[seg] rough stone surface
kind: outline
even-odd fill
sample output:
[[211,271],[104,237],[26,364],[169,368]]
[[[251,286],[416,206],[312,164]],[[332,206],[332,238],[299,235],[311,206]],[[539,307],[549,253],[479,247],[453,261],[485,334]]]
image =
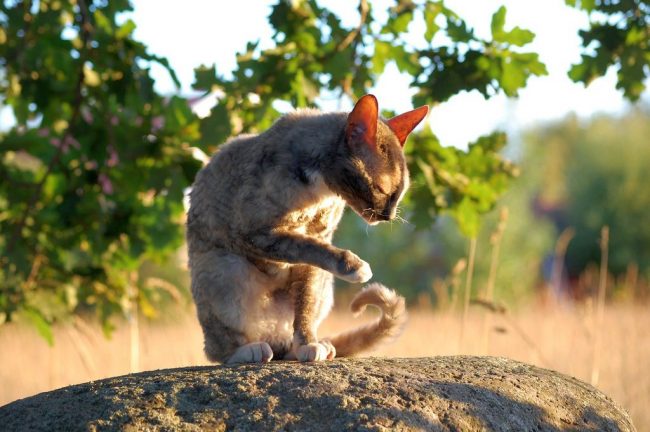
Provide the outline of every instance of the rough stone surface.
[[13,402],[0,408],[0,430],[127,430],[240,430],[300,430],[367,431],[374,430],[489,431],[635,431],[629,416],[610,399],[590,385],[558,373],[502,358],[480,357],[438,357],[403,359],[348,359],[308,364],[288,362],[232,367],[200,367],[146,372],[72,386]]

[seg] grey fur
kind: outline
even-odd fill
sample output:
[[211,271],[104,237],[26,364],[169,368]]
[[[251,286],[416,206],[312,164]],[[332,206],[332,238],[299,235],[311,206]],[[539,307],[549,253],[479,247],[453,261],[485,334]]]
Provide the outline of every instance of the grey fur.
[[[187,236],[193,295],[205,339],[205,352],[210,360],[225,362],[268,361],[271,349],[275,358],[296,358],[300,360],[317,360],[334,357],[337,347],[317,337],[317,328],[330,310],[333,302],[333,275],[352,282],[364,282],[371,277],[370,267],[352,252],[332,246],[331,239],[347,203],[370,224],[395,217],[395,209],[408,185],[408,174],[400,144],[388,126],[381,120],[377,120],[376,149],[349,136],[348,114],[303,110],[282,117],[268,130],[258,135],[241,135],[224,144],[197,176],[192,189],[187,225]],[[376,341],[371,337],[372,329],[363,331],[363,348],[367,348],[394,331],[386,331],[386,323],[395,322],[401,326],[403,320],[384,320],[377,324]],[[355,338],[347,334],[344,352],[348,355],[355,353]],[[386,308],[404,311],[402,297],[392,295],[393,303]],[[394,301],[403,305],[396,309]]]

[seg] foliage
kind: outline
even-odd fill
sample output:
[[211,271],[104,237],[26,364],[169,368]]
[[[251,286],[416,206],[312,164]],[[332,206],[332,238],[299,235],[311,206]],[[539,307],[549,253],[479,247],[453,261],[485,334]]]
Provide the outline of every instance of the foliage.
[[118,23],[118,14],[131,9],[127,1],[95,2],[77,1],[3,2],[0,15],[0,56],[2,101],[13,109],[17,124],[2,137],[0,167],[0,255],[0,314],[9,321],[17,310],[34,323],[44,336],[51,339],[48,322],[88,306],[95,308],[108,329],[110,316],[125,309],[129,302],[127,286],[134,283],[140,287],[139,302],[146,307],[148,285],[141,280],[131,281],[129,275],[138,269],[144,259],[162,259],[180,246],[183,238],[181,224],[183,191],[191,182],[200,163],[193,159],[188,147],[199,138],[199,124],[184,99],[179,97],[163,98],[155,93],[148,69],[153,61],[162,65],[175,77],[166,61],[146,53],[146,47],[131,38],[135,24],[129,20]]
[[474,143],[469,144],[467,151],[451,147],[443,147],[429,129],[425,128],[423,132],[411,138],[409,145],[406,149],[412,180],[411,190],[405,201],[406,206],[410,209],[411,221],[417,226],[422,228],[431,226],[431,221],[437,214],[446,213],[454,218],[465,236],[475,237],[479,231],[481,215],[491,210],[499,197],[506,189],[511,178],[518,176],[519,169],[502,156],[500,152],[506,144],[505,134],[497,132],[480,138]]
[[566,0],[566,4],[588,12],[590,17],[590,28],[580,31],[584,47],[588,49],[582,56],[581,62],[572,66],[569,75],[575,82],[582,82],[587,85],[596,78],[605,75],[610,66],[616,65],[618,72],[617,88],[622,89],[626,97],[632,100],[638,100],[645,88],[644,80],[650,76],[650,4],[645,0]]
[[[530,290],[544,278],[551,283],[554,242],[565,229],[572,228],[575,234],[569,242],[564,265],[570,277],[575,280],[591,265],[598,266],[600,262],[599,232],[604,225],[610,226],[609,271],[616,276],[625,275],[630,265],[637,267],[641,277],[650,277],[650,227],[644,222],[650,212],[650,170],[650,147],[646,144],[650,132],[650,111],[637,109],[621,118],[604,116],[582,123],[573,117],[527,131],[523,138],[522,156],[518,168],[525,174],[514,179],[499,201],[499,207],[508,207],[510,216],[503,232],[495,282],[497,298],[510,304],[519,303],[534,292]],[[353,216],[344,220],[337,234],[337,244],[353,248],[370,263],[379,280],[397,288],[410,299],[417,298],[421,293],[430,292],[433,280],[449,278],[449,271],[459,259],[467,256],[467,238],[448,218],[440,218],[428,230],[416,231],[411,224],[395,224],[364,229],[363,224]],[[473,287],[474,295],[479,296],[485,293],[498,222],[498,211],[491,211],[482,217],[477,235],[478,243]],[[426,187],[414,185],[409,192],[413,205],[418,205],[419,196]],[[416,221],[407,215],[409,222]]]
[[[214,66],[202,66],[195,71],[195,89],[219,93],[219,101],[206,118],[197,119],[183,96],[162,97],[154,92],[149,66],[159,62],[177,80],[166,60],[147,53],[146,47],[132,38],[135,25],[124,13],[130,10],[129,0],[5,0],[0,3],[0,100],[13,111],[17,123],[1,137],[0,177],[0,321],[10,320],[18,311],[31,320],[46,338],[51,339],[50,322],[86,308],[95,309],[108,330],[111,316],[128,311],[129,302],[137,299],[143,311],[155,312],[150,303],[165,283],[151,284],[139,270],[145,260],[165,260],[182,242],[182,197],[201,164],[193,158],[192,146],[210,152],[235,133],[263,131],[280,115],[274,103],[285,100],[295,107],[318,106],[319,96],[327,95],[350,101],[369,90],[390,62],[412,77],[415,104],[438,104],[461,92],[475,90],[489,98],[501,92],[514,97],[529,77],[547,74],[537,55],[524,49],[535,37],[529,30],[506,26],[506,8],[500,7],[492,17],[490,39],[482,39],[442,1],[397,0],[385,20],[380,20],[368,0],[359,0],[359,25],[346,29],[339,17],[313,0],[278,0],[268,19],[275,33],[270,45],[253,40],[237,58],[237,67],[228,78]],[[409,204],[413,220],[421,227],[430,225],[433,216],[446,212],[457,220],[465,234],[475,236],[480,215],[491,209],[517,170],[499,154],[506,140],[500,132],[478,139],[467,152],[444,147],[428,129],[410,147],[408,156],[415,189]],[[418,43],[406,43],[406,34],[417,20],[427,28]]]
[[537,206],[542,213],[554,221],[558,230],[570,227],[575,228],[575,237],[570,241],[567,253],[567,268],[571,275],[578,275],[589,263],[598,264],[600,260],[599,238],[601,229],[605,224],[610,227],[610,250],[609,269],[615,274],[624,273],[630,263],[636,263],[644,274],[650,274],[650,228],[644,222],[650,212],[650,192],[647,187],[650,182],[650,149],[647,144],[647,138],[650,134],[650,114],[646,111],[639,110],[623,118],[600,117],[582,125],[571,119],[530,135],[528,139],[528,153],[535,162],[537,169],[531,169],[530,175],[537,178],[536,189],[529,190],[529,194],[537,196]]

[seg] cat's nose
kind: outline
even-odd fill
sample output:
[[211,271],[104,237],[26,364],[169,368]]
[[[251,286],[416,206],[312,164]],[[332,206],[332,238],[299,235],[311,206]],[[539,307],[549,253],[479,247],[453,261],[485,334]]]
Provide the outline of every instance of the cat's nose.
[[383,210],[384,211],[378,212],[379,219],[386,221],[393,220],[396,216],[396,208],[390,208],[388,207]]

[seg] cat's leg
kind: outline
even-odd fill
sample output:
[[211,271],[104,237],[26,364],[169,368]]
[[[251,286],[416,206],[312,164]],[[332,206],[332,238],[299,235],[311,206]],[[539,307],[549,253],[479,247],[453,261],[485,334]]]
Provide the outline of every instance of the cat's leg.
[[[230,363],[263,362],[271,360],[273,356],[270,341],[277,345],[276,340],[285,337],[287,345],[291,335],[290,328],[293,309],[290,300],[284,309],[276,310],[268,306],[269,290],[274,284],[274,280],[261,273],[254,265],[244,258],[219,249],[214,249],[205,253],[192,255],[191,260],[192,282],[192,292],[197,309],[197,313],[204,335],[204,347],[206,355],[211,361]],[[273,321],[276,329],[280,329],[279,318],[286,309],[290,316],[285,317],[287,330],[283,336],[279,330],[265,331],[265,325]]]
[[269,362],[273,357],[273,351],[267,342],[254,342],[241,345],[242,341],[246,339],[242,333],[226,327],[213,316],[200,319],[204,334],[204,350],[208,359],[212,361],[225,363],[231,365],[245,363],[252,363]]
[[340,249],[319,239],[296,233],[273,230],[275,231],[259,231],[244,237],[245,241],[239,244],[245,254],[251,256],[296,264],[304,263],[323,269],[348,282],[361,283],[368,281],[372,276],[372,272],[370,266],[351,251]]
[[291,288],[293,292],[295,301],[294,324],[294,332],[292,350],[285,358],[301,361],[317,361],[335,358],[336,353],[334,346],[328,341],[319,341],[317,337],[317,327],[330,310],[333,302],[332,283],[331,276],[316,268],[306,265],[300,265],[292,267],[291,280]]
[[204,337],[204,352],[209,360],[215,362],[226,362],[232,357],[239,347],[245,344],[246,338],[244,334],[223,324],[216,315],[214,315],[206,305],[197,303],[198,318],[202,328]]

